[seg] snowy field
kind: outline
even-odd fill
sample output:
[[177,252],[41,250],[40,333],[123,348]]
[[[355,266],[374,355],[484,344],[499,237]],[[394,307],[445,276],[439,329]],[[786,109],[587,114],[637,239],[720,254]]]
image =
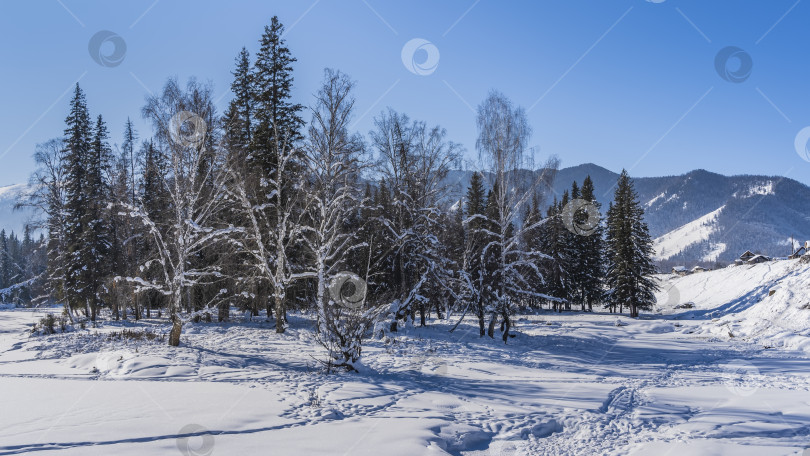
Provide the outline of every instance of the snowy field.
[[518,317],[516,335],[506,346],[498,339],[479,339],[472,320],[466,321],[452,334],[447,331],[456,320],[434,322],[427,328],[407,328],[394,338],[372,339],[365,345],[361,374],[325,374],[316,360],[324,355],[313,341],[311,316],[292,314],[287,334],[275,334],[271,323],[246,321],[238,314],[229,325],[197,324],[186,326],[180,348],[169,348],[163,340],[138,341],[110,338],[110,332],[131,329],[167,333],[166,322],[112,323],[73,333],[29,338],[28,329],[44,312],[17,309],[0,312],[0,455],[23,454],[130,455],[482,455],[495,456],[560,454],[583,455],[810,455],[810,308],[802,308],[810,299],[810,265],[790,260],[751,266],[740,266],[683,277],[663,276],[658,309],[637,320],[601,313],[541,313]]

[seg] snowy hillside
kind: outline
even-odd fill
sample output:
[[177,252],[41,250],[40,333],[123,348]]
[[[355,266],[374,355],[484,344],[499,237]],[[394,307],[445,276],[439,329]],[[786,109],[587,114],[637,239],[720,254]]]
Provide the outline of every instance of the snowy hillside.
[[[692,319],[704,321],[695,333],[724,339],[737,338],[763,345],[800,350],[810,353],[810,261],[792,260],[780,260],[754,265],[730,266],[719,270],[697,273],[682,277],[671,275],[660,276],[662,290],[658,293],[659,311],[669,315],[677,315],[679,319]],[[692,309],[685,309],[689,304],[693,305]]]
[[[770,256],[788,256],[789,247],[785,241],[793,237],[802,242],[810,239],[810,187],[789,178],[761,176],[724,176],[700,169],[680,176],[648,177],[634,178],[634,182],[652,237],[658,239],[657,259],[691,266],[698,262],[731,262],[746,250],[757,251]],[[605,209],[612,198],[618,174],[594,164],[585,164],[558,170],[549,197],[560,196],[575,180],[580,184],[589,174],[594,182],[597,199]],[[452,186],[451,198],[457,199],[464,196],[472,171],[452,171],[445,181]],[[533,181],[537,175],[526,171],[525,182]]]
[[[731,262],[747,249],[772,256],[788,256],[790,248],[785,241],[793,237],[802,242],[810,239],[810,187],[789,178],[751,175],[725,176],[703,170],[696,170],[680,176],[642,177],[634,179],[636,192],[645,210],[645,217],[653,237],[658,239],[657,246],[667,251],[657,250],[659,260],[668,260],[669,265],[681,264],[689,266],[699,262]],[[586,164],[560,170],[553,188],[559,193],[570,186],[573,180],[580,182],[589,174],[593,178],[598,199],[607,208],[618,174],[592,164]]]
[[14,206],[18,201],[21,195],[28,191],[29,187],[25,184],[17,184],[13,185],[5,186],[0,187],[0,229],[4,229],[9,233],[12,231],[19,234],[23,232],[24,226],[31,216],[31,211],[25,210],[14,210]]
[[[660,237],[656,238],[654,242],[655,256],[656,260],[665,260],[670,258],[683,251],[690,246],[700,242],[708,240],[710,236],[718,230],[717,219],[724,206],[714,211]],[[717,248],[702,259],[702,261],[714,261],[725,249],[725,244],[718,244]]]

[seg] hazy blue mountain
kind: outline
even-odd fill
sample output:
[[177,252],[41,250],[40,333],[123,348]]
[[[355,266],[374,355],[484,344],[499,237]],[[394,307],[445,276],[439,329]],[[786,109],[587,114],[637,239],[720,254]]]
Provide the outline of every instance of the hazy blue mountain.
[[21,236],[25,223],[29,220],[32,214],[31,210],[14,210],[14,206],[22,195],[29,190],[29,186],[25,184],[15,184],[17,185],[0,186],[0,229],[4,229],[9,233],[13,231]]

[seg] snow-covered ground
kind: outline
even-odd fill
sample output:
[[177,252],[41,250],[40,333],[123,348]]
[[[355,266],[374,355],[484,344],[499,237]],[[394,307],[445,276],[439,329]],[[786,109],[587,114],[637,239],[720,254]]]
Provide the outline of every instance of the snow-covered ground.
[[[810,265],[784,261],[700,273],[681,278],[661,276],[660,309],[637,320],[613,315],[545,312],[518,318],[517,335],[507,343],[479,337],[472,320],[450,333],[453,321],[441,321],[424,328],[407,328],[394,338],[372,339],[365,347],[361,374],[325,374],[316,360],[323,353],[313,341],[310,316],[293,314],[287,334],[275,334],[271,323],[244,321],[240,315],[227,325],[201,323],[187,326],[179,348],[170,348],[161,340],[135,342],[110,339],[109,334],[123,328],[166,333],[166,322],[112,323],[74,333],[29,337],[27,330],[43,311],[0,310],[0,454],[139,455],[460,455],[688,455],[802,455],[810,444],[810,355],[808,344],[810,309],[800,309],[809,299]],[[675,308],[692,301],[693,309]]]

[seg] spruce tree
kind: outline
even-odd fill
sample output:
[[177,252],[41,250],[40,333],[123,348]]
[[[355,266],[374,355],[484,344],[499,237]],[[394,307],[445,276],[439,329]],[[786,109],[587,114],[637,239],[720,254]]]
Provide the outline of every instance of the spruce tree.
[[144,157],[144,164],[142,182],[141,198],[146,212],[150,218],[152,220],[161,227],[165,225],[165,220],[161,215],[166,213],[170,208],[166,206],[170,203],[165,186],[164,178],[168,170],[163,154],[159,153],[155,147],[152,141],[143,143]]
[[84,235],[88,219],[86,213],[88,205],[86,187],[88,162],[90,153],[92,129],[84,93],[77,83],[70,105],[70,111],[66,121],[64,145],[66,152],[65,158],[66,178],[65,193],[64,238],[64,296],[70,309],[74,311],[83,307],[87,316],[90,312],[87,278],[86,256],[83,251]]
[[[143,142],[142,146],[144,161],[141,183],[140,199],[147,216],[162,230],[168,230],[167,215],[172,209],[164,179],[168,171],[168,166],[165,162],[164,157],[154,146],[153,141]],[[151,289],[146,294],[146,312],[147,318],[151,318],[151,309],[162,307],[166,301],[165,296]],[[151,242],[147,242],[149,233],[141,233],[144,249],[140,254],[140,258],[149,258],[157,255]],[[144,277],[148,280],[152,280],[159,272],[155,266],[142,272]]]
[[487,330],[488,337],[494,337],[494,328],[497,320],[496,316],[500,307],[504,307],[499,302],[502,297],[502,277],[503,269],[501,259],[501,252],[500,231],[496,221],[500,219],[500,213],[497,202],[499,185],[494,185],[487,193],[483,222],[481,227],[483,248],[482,253],[483,287],[482,295],[486,312],[493,314]]
[[275,15],[271,20],[270,26],[266,26],[260,42],[260,49],[257,55],[252,77],[255,91],[255,115],[257,122],[255,133],[252,138],[251,155],[250,163],[255,169],[263,171],[263,176],[269,175],[276,166],[278,150],[283,144],[297,141],[302,138],[301,129],[304,123],[299,113],[304,108],[299,104],[295,104],[290,101],[293,82],[292,65],[296,61],[282,38],[284,27]]
[[569,294],[568,281],[568,276],[570,265],[569,257],[568,232],[563,224],[562,215],[564,206],[568,203],[569,195],[565,190],[561,201],[556,198],[547,210],[546,217],[547,221],[541,227],[540,234],[542,251],[549,257],[541,261],[541,268],[545,281],[545,294],[555,299],[549,299],[553,309],[559,312],[566,308],[571,308],[568,299]]
[[234,78],[231,87],[234,97],[231,101],[223,119],[224,129],[224,142],[232,165],[244,165],[244,161],[253,136],[253,123],[255,96],[254,75],[251,71],[250,53],[243,47],[236,59],[236,67],[232,74]]
[[[536,251],[542,251],[542,223],[543,218],[538,197],[536,193],[532,198],[531,204],[528,205],[523,219],[524,230],[522,242],[527,250]],[[542,259],[538,259],[533,261],[531,266],[527,266],[526,276],[534,277],[534,286],[532,290],[535,295],[528,299],[528,303],[532,307],[538,306],[540,303],[538,299],[545,291],[544,278],[542,274]]]
[[483,229],[485,225],[486,197],[482,175],[476,172],[472,176],[466,196],[465,220],[466,228],[465,258],[464,266],[471,288],[471,292],[476,314],[479,324],[479,334],[482,338],[485,333],[485,311],[484,290],[486,273],[483,260],[484,249],[487,236]]
[[131,121],[128,117],[124,129],[124,140],[122,144],[121,157],[122,163],[125,163],[125,168],[127,180],[127,186],[129,189],[129,195],[130,202],[134,204],[136,197],[136,174],[137,160],[135,154],[135,142],[137,139],[137,134]]
[[[604,228],[600,222],[588,236],[580,236],[579,243],[581,250],[580,259],[582,297],[588,311],[593,311],[593,305],[601,300],[603,294],[604,278],[604,267],[603,263],[604,253]],[[591,177],[587,176],[583,182],[581,189],[581,199],[588,202],[598,210],[602,207],[596,200],[594,187]]]
[[[487,333],[490,337],[494,337],[494,330],[498,315],[502,318],[502,330],[505,325],[511,325],[510,318],[512,300],[516,297],[509,292],[509,281],[514,278],[507,274],[507,268],[514,268],[510,263],[508,247],[508,241],[514,236],[514,226],[511,221],[501,226],[504,219],[501,209],[500,186],[496,179],[487,196],[484,225],[485,235],[483,259],[485,272],[484,282],[485,286],[484,298],[491,304],[487,309],[492,315]],[[504,343],[508,336],[508,327],[503,334]]]
[[[584,252],[583,237],[576,232],[567,229],[565,233],[570,261],[569,262],[569,274],[568,295],[572,305],[581,305],[581,310],[585,311],[584,288],[584,278],[585,274],[584,261]],[[571,209],[576,207],[580,199],[580,190],[576,181],[574,181],[571,188],[570,199]],[[580,226],[587,218],[587,214],[582,210],[578,210],[570,216],[572,223],[576,226]]]
[[[4,289],[12,285],[11,280],[12,271],[11,256],[5,229],[1,229],[0,232],[0,289]],[[4,296],[0,296],[0,303],[6,298]]]
[[[273,17],[269,26],[265,27],[248,87],[253,86],[249,96],[253,101],[250,111],[252,115],[250,145],[246,156],[243,180],[254,214],[265,226],[260,229],[266,233],[278,233],[289,228],[280,224],[283,217],[278,212],[287,211],[288,215],[299,209],[297,202],[293,202],[296,192],[294,188],[300,181],[299,174],[302,167],[300,149],[296,146],[302,138],[301,132],[304,122],[300,115],[303,106],[290,102],[293,83],[292,64],[296,61],[282,38],[285,29],[277,17]],[[267,298],[271,287],[276,301],[277,332],[284,332],[282,319],[286,319],[286,297],[293,298],[293,293],[287,293],[285,281],[270,278],[265,274],[256,278],[256,284],[254,308],[268,307],[268,318],[272,310]],[[274,276],[281,275],[281,271],[291,271],[287,264],[288,253],[297,258],[299,252],[291,251],[301,246],[284,244],[286,235],[281,235],[272,240],[273,236],[264,236],[262,242],[267,243],[261,249],[273,257]],[[289,245],[289,250],[282,251],[281,245]],[[234,117],[237,113],[233,110],[228,113]],[[238,67],[244,63],[239,59]]]
[[653,248],[647,225],[643,219],[644,211],[639,202],[631,180],[624,169],[619,179],[613,202],[608,210],[607,233],[607,274],[606,278],[608,289],[605,298],[607,306],[615,313],[617,306],[620,313],[626,305],[632,317],[637,317],[640,310],[650,310],[655,301],[654,292],[658,289],[651,276],[656,272],[653,260]]
[[82,237],[83,244],[80,249],[82,262],[85,267],[86,299],[88,299],[91,312],[91,319],[95,320],[99,304],[99,298],[98,294],[109,271],[109,257],[111,243],[110,234],[110,229],[114,222],[108,209],[108,204],[110,200],[110,190],[105,177],[108,173],[111,159],[111,151],[108,142],[108,131],[101,115],[98,115],[90,150],[86,165],[86,181],[84,187],[87,204],[84,213],[85,220],[83,224],[84,230]]

